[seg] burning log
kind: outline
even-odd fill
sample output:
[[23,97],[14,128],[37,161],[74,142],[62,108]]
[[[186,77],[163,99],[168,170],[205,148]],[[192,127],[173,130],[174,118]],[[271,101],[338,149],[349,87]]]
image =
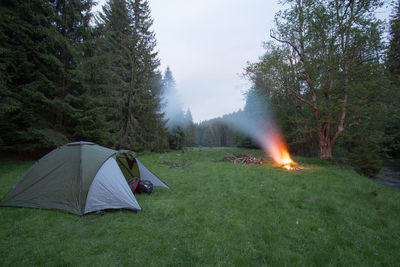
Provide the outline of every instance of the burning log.
[[303,168],[299,167],[297,163],[293,162],[289,162],[291,163],[283,164],[279,167],[286,169],[287,170],[294,170],[298,171],[299,170],[303,170]]

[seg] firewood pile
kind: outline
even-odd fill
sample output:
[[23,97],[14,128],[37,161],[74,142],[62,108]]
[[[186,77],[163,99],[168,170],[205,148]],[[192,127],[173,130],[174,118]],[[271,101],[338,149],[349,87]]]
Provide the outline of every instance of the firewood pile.
[[224,156],[221,160],[222,161],[233,162],[231,163],[238,164],[254,164],[259,165],[263,164],[263,159],[261,158],[257,158],[253,156],[246,153],[231,153],[233,154],[228,154]]

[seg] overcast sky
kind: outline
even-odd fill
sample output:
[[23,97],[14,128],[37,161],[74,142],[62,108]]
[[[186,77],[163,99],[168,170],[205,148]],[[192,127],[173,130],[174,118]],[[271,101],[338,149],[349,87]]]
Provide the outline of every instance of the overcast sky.
[[[172,72],[185,109],[190,108],[194,121],[198,122],[236,111],[244,106],[244,98],[243,94],[249,87],[249,83],[241,77],[247,61],[254,61],[263,54],[262,42],[266,40],[273,23],[274,14],[280,9],[276,0],[174,0],[149,0],[153,21],[153,29],[156,35],[162,73],[168,65]],[[106,1],[102,0],[94,10],[98,9]]]
[[273,21],[274,14],[279,8],[275,0],[204,0],[200,1],[178,0],[150,0],[149,3],[151,7],[160,58],[163,70],[169,65],[173,74],[185,109],[190,108],[195,122],[213,118],[236,111],[244,106],[244,98],[243,94],[249,87],[249,83],[241,77],[247,61],[254,61],[263,54],[262,41],[266,40]]
[[[269,32],[273,27],[274,15],[281,7],[276,0],[149,0],[153,21],[153,28],[158,43],[157,48],[161,62],[162,73],[169,66],[175,79],[177,88],[185,109],[190,108],[195,122],[203,121],[236,111],[244,106],[244,98],[243,94],[251,85],[241,77],[247,61],[254,62],[263,54],[262,42],[269,40]],[[101,0],[95,11],[106,1]]]

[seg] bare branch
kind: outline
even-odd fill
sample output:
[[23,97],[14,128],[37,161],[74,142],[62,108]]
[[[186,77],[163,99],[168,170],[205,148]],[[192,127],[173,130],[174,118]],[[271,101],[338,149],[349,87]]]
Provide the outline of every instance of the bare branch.
[[281,43],[284,43],[288,45],[294,49],[300,58],[300,59],[304,64],[304,60],[302,55],[298,49],[295,45],[288,41],[279,39],[273,35],[271,34],[270,33],[270,37],[277,41]]
[[[313,85],[312,80],[310,76],[305,67],[305,61],[303,56],[296,46],[289,41],[283,40],[281,40],[271,34],[270,33],[271,38],[281,43],[283,43],[287,44],[295,50],[297,54],[300,58],[300,60],[303,64],[304,68],[304,72],[306,76],[306,80],[309,87],[311,91],[312,95],[312,99],[313,103],[307,102],[304,103],[306,103],[313,107],[314,111],[316,112],[315,114],[317,119],[318,119],[317,104],[317,96]],[[299,100],[304,101],[299,98]],[[299,97],[298,95],[295,97]]]
[[305,99],[298,94],[293,88],[285,86],[282,87],[288,90],[299,100],[307,104],[313,108],[315,110],[317,110],[317,106],[315,105],[311,102]]

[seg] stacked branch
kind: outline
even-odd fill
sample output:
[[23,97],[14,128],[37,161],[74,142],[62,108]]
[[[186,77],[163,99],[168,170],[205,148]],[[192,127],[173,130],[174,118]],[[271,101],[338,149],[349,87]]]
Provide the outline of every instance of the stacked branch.
[[253,156],[246,153],[235,153],[231,154],[228,154],[224,156],[221,160],[222,161],[226,161],[231,162],[235,164],[254,164],[259,165],[263,164],[263,159],[261,158],[257,158]]

